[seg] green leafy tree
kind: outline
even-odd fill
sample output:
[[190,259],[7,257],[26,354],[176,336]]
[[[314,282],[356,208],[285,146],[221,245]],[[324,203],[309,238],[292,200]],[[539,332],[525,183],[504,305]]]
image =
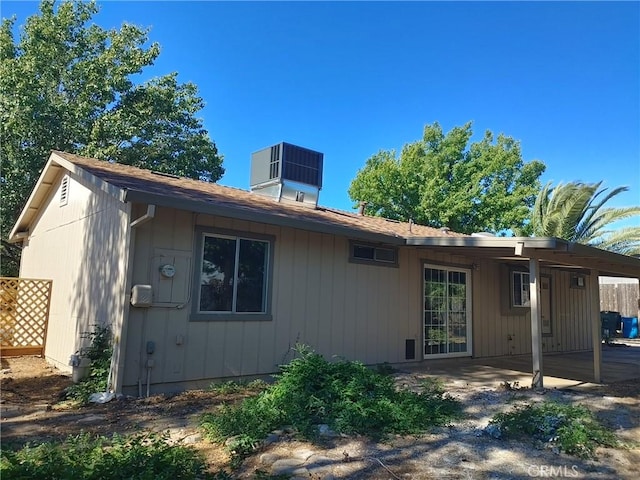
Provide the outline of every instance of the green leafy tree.
[[618,187],[607,192],[608,188],[601,188],[602,182],[594,183],[571,182],[560,183],[554,187],[548,182],[540,192],[533,208],[530,225],[535,236],[545,236],[561,238],[573,242],[591,245],[603,249],[629,255],[640,255],[640,227],[632,227],[613,229],[612,224],[621,220],[634,217],[640,218],[640,206],[616,208],[605,206],[611,199],[623,192],[628,191],[628,187]]
[[457,232],[470,233],[481,231],[499,232],[510,229],[524,228],[540,186],[539,177],[546,168],[541,161],[523,162],[519,142],[501,134],[496,137],[488,130],[482,140],[469,144],[472,134],[471,121],[444,134],[438,123],[426,126],[422,140],[406,144],[398,157],[394,151],[381,151],[370,158],[351,183],[348,193],[353,201],[366,202],[365,213],[405,221],[411,219],[418,223],[435,227],[448,227]]
[[106,30],[90,21],[99,9],[95,3],[43,0],[38,13],[28,18],[22,28],[18,42],[14,38],[15,18],[2,20],[0,31],[0,149],[2,201],[0,205],[2,222],[2,273],[16,275],[20,249],[6,243],[7,236],[36,181],[51,151],[55,149],[208,181],[217,181],[223,174],[222,159],[197,114],[204,106],[193,83],[178,84],[176,72],[136,84],[133,78],[154,63],[160,52],[159,44],[148,42],[148,31],[125,23],[118,29]]

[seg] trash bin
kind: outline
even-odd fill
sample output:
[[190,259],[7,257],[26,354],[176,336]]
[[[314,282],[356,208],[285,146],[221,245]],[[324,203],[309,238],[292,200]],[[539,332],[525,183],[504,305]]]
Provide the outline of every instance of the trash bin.
[[611,311],[601,311],[601,322],[602,338],[607,339],[612,338],[616,336],[616,332],[621,322],[621,316],[619,312]]
[[638,338],[639,334],[638,325],[638,317],[622,317],[622,336],[629,339]]

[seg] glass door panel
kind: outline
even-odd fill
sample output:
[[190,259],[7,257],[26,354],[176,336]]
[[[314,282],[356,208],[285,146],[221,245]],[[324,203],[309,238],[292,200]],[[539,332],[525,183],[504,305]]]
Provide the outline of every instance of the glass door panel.
[[468,285],[470,274],[467,270],[441,268],[425,265],[424,274],[424,356],[453,354],[462,355],[470,353],[469,348],[469,305],[470,293]]

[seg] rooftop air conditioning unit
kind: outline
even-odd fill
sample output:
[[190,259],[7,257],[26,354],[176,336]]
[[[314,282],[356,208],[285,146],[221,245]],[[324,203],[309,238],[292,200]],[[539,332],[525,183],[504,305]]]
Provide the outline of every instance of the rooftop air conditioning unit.
[[252,192],[271,197],[279,201],[287,201],[296,202],[309,206],[316,207],[322,183],[323,154],[309,149],[283,142],[258,151],[252,154],[250,188]]

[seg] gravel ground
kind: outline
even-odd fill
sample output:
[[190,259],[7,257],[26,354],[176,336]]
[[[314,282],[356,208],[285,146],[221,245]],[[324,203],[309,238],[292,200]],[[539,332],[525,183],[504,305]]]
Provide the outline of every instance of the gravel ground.
[[[236,472],[237,478],[253,478],[255,470],[292,474],[295,478],[318,479],[512,479],[545,478],[620,479],[637,480],[640,476],[640,379],[623,383],[608,385],[585,391],[547,390],[541,393],[498,382],[490,385],[472,385],[459,381],[445,383],[446,390],[463,404],[465,417],[448,427],[440,428],[420,437],[393,437],[384,442],[375,442],[359,437],[327,436],[318,444],[297,441],[289,432],[278,432]],[[73,408],[61,401],[60,393],[71,381],[37,356],[2,359],[2,372],[0,376],[1,437],[3,449],[13,444],[59,439],[81,431],[103,434],[146,431],[167,432],[173,440],[190,444],[204,453],[214,471],[228,466],[229,457],[222,446],[210,444],[201,438],[198,426],[200,415],[222,403],[240,400],[238,394],[222,395],[207,391],[194,391],[172,396],[155,396],[145,399],[124,399],[81,408]],[[537,446],[529,442],[495,438],[484,431],[493,414],[511,409],[518,404],[543,401],[550,399],[587,406],[632,449],[598,449],[598,460],[582,460]],[[413,388],[427,375],[418,373],[397,373],[398,384]]]

